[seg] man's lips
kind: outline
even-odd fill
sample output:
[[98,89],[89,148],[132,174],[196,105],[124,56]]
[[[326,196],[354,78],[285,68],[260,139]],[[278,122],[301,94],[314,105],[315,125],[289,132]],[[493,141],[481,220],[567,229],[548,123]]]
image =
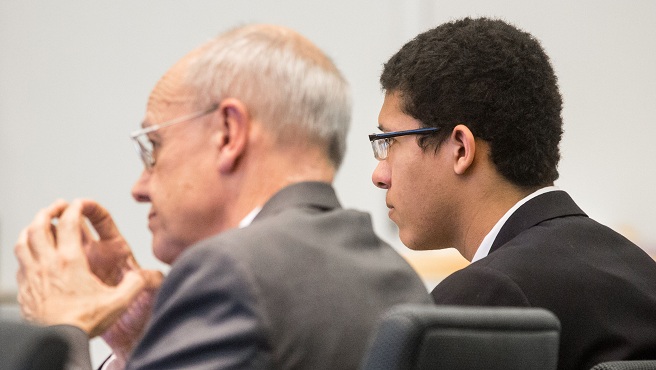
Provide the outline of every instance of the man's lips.
[[154,221],[156,214],[155,212],[150,212],[148,215],[148,227],[151,231],[152,233],[154,225]]

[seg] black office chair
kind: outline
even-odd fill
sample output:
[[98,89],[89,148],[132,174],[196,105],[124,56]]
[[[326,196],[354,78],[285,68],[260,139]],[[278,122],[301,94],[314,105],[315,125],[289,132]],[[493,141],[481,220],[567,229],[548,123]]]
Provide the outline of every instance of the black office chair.
[[428,369],[451,370],[508,370],[512,369],[555,370],[557,366],[560,329],[560,324],[555,315],[545,309],[527,308],[468,307],[424,305],[401,305],[394,308],[383,317],[369,344],[368,350],[362,363],[361,370],[423,370]]
[[591,368],[591,370],[656,370],[656,360],[634,360],[632,361],[613,361],[601,363]]
[[50,328],[40,327],[22,322],[2,320],[0,324],[0,368],[4,370],[63,370],[67,361],[69,348],[68,343],[62,335]]

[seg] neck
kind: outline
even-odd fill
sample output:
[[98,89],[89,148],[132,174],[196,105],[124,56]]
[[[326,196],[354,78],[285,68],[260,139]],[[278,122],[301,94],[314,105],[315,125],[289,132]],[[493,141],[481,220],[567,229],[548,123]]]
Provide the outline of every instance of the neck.
[[230,206],[231,210],[229,220],[230,227],[236,227],[243,218],[253,209],[264,205],[271,197],[284,188],[295,183],[314,181],[332,183],[335,175],[335,169],[322,150],[314,147],[290,148],[265,148],[260,151],[253,150],[244,156],[239,169],[231,176],[229,192],[234,195]]
[[509,209],[513,207],[516,203],[536,190],[536,188],[526,189],[520,188],[511,184],[504,180],[493,186],[486,187],[485,191],[481,192],[477,195],[469,198],[467,202],[469,206],[469,211],[465,216],[463,232],[460,238],[457,249],[467,260],[471,261],[479,247],[485,237]]

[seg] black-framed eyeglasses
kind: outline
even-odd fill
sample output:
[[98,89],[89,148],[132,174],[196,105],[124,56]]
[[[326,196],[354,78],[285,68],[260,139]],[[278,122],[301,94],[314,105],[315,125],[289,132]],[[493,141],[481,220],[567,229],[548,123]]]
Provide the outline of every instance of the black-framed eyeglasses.
[[408,135],[427,134],[434,133],[440,129],[436,127],[425,127],[425,128],[381,133],[377,134],[370,134],[369,137],[373,150],[375,158],[380,161],[386,159],[388,155],[388,151],[391,143],[391,139],[395,137]]
[[217,104],[213,104],[209,108],[186,115],[167,122],[162,123],[149,126],[139,130],[135,131],[130,135],[135,144],[135,147],[146,169],[150,170],[154,166],[155,160],[153,153],[154,149],[153,144],[148,137],[149,134],[165,127],[180,123],[187,122],[211,113],[218,109],[219,105]]

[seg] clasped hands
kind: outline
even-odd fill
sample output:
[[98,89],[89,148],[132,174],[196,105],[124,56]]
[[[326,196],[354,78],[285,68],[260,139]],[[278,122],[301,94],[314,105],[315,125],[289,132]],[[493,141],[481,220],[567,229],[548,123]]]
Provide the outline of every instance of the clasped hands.
[[[26,319],[45,325],[71,324],[88,333],[90,338],[101,335],[119,357],[126,358],[140,337],[149,318],[156,292],[163,279],[161,272],[141,269],[134,258],[129,246],[119,232],[107,210],[92,200],[76,200],[69,204],[60,200],[37,213],[31,224],[21,232],[15,247],[15,254],[19,262],[18,281],[18,299],[22,314]],[[96,233],[88,227],[89,223]]]

